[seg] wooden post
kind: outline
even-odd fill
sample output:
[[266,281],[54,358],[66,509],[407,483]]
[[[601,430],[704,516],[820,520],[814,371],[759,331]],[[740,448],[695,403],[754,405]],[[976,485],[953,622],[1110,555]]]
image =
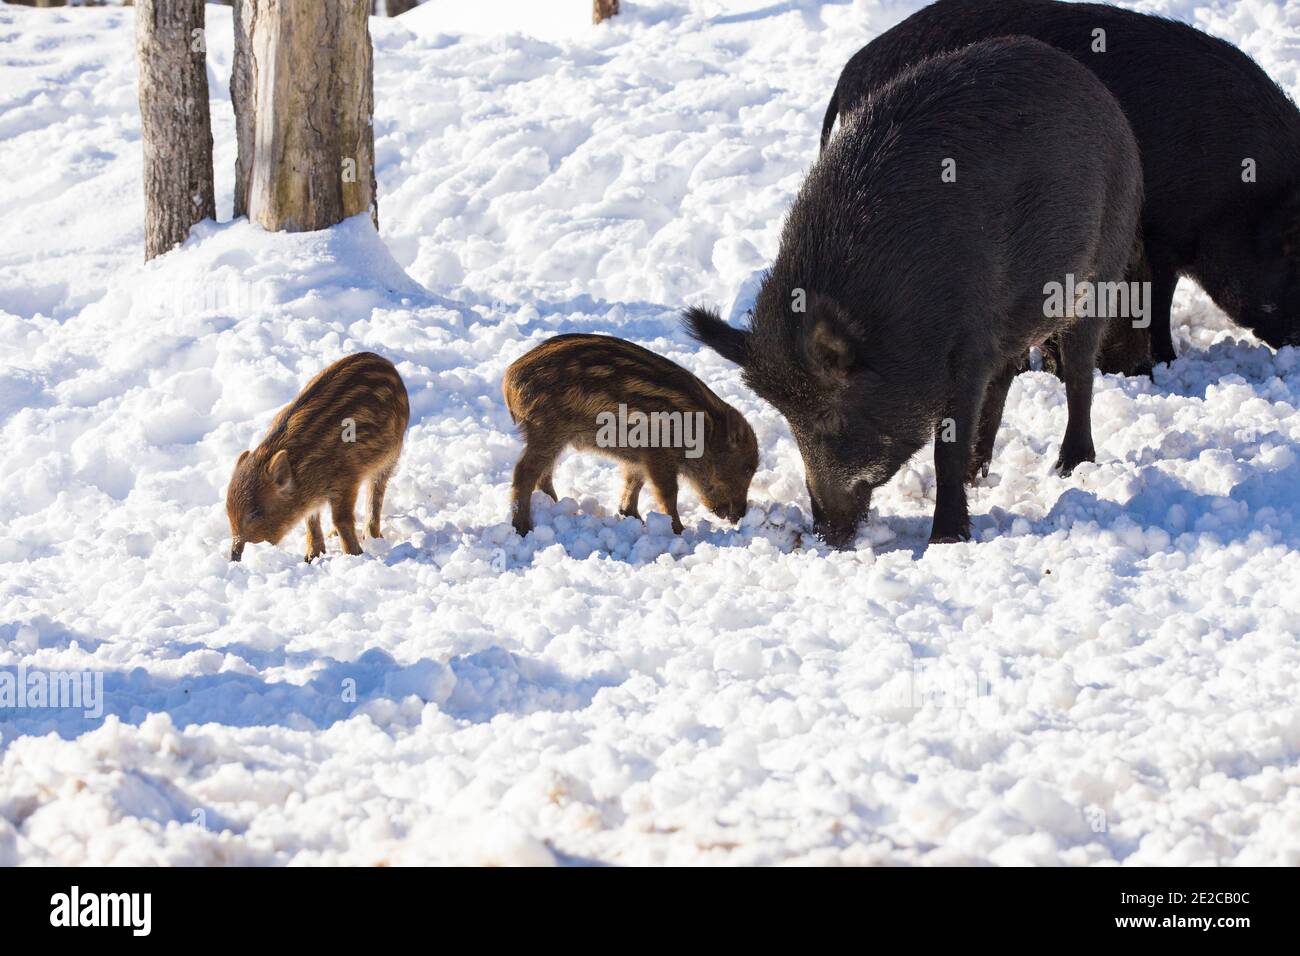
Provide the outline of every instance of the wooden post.
[[373,60],[368,24],[370,0],[238,0],[235,12],[235,48],[231,88],[235,111],[238,150],[235,212],[272,231],[302,231],[322,229],[367,210],[378,228],[373,135]]
[[593,0],[593,24],[597,24],[618,14],[619,12],[619,0]]
[[136,41],[139,72],[138,83],[144,162],[145,224],[145,259],[152,259],[184,241],[195,221],[215,217],[212,158],[213,144],[209,111],[203,0],[138,0],[136,7]]

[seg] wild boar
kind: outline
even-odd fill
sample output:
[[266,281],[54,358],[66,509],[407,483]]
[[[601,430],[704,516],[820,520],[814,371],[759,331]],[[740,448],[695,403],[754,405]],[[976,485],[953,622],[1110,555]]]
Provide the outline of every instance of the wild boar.
[[354,507],[362,481],[369,479],[370,517],[367,531],[371,537],[381,537],[380,518],[386,487],[400,456],[409,416],[408,393],[393,363],[375,353],[365,352],[344,357],[315,376],[295,399],[278,414],[258,448],[240,454],[228,488],[226,501],[232,536],[231,560],[240,561],[245,545],[260,542],[276,543],[305,516],[307,531],[306,561],[325,553],[319,510],[328,503],[333,523],[346,554],[362,554],[354,525]]
[[1251,330],[1273,348],[1300,344],[1300,112],[1284,92],[1240,49],[1182,23],[1107,5],[1046,0],[940,0],[910,16],[866,45],[845,65],[825,115],[821,143],[825,150],[837,115],[843,118],[910,65],[980,40],[1017,34],[1039,39],[1077,59],[1107,86],[1126,114],[1140,147],[1145,184],[1141,232],[1150,269],[1151,295],[1148,336],[1152,358],[1157,363],[1175,360],[1169,313],[1180,274],[1193,278],[1236,323]]
[[1141,202],[1141,173],[1136,143],[1119,106],[1099,81],[1075,60],[1033,39],[1005,37],[924,61],[876,92],[833,138],[805,180],[784,225],[779,252],[756,297],[749,329],[730,327],[712,310],[689,308],[683,317],[689,333],[743,368],[744,380],[788,419],[803,459],[815,528],[832,545],[845,546],[868,510],[871,494],[934,437],[937,492],[931,542],[965,541],[970,533],[964,481],[975,477],[990,458],[1007,390],[1027,349],[1058,333],[1069,418],[1057,465],[1063,475],[1095,457],[1090,421],[1092,373],[1104,320],[1051,315],[1043,292],[1051,282],[1120,280],[1133,245]]
[[502,385],[506,404],[526,443],[513,475],[513,525],[521,536],[531,530],[531,495],[535,487],[557,500],[552,474],[557,457],[569,447],[596,452],[623,463],[624,488],[619,513],[639,518],[638,501],[643,486],[648,480],[662,510],[671,517],[674,533],[684,530],[677,508],[678,478],[684,477],[707,508],[726,521],[736,522],[746,513],[748,488],[759,463],[756,436],[743,415],[714,394],[702,381],[679,365],[631,342],[606,335],[568,334],[553,337],[516,360],[506,371]]

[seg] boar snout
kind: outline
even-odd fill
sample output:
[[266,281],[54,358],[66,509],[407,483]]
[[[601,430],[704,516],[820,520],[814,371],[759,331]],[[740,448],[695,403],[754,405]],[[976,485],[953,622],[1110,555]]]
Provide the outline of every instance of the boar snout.
[[814,532],[833,548],[840,550],[847,549],[855,537],[858,525],[868,514],[872,487],[867,481],[857,480],[848,488],[820,488],[810,481],[807,486],[810,498]]

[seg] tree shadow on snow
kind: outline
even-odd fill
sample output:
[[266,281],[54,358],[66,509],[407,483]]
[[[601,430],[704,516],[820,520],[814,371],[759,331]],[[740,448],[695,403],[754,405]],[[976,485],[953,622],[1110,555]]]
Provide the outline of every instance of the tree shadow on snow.
[[[159,676],[142,669],[100,672],[103,694],[79,699],[76,707],[29,707],[0,709],[0,734],[6,744],[19,736],[55,735],[71,740],[100,727],[109,715],[136,726],[153,713],[166,712],[178,728],[209,724],[236,727],[276,726],[305,731],[323,729],[363,712],[382,726],[416,726],[424,705],[431,702],[453,719],[480,724],[503,714],[524,715],[540,711],[577,711],[587,708],[598,690],[620,682],[606,673],[575,679],[546,663],[495,646],[440,662],[426,658],[404,666],[382,650],[372,648],[351,662],[318,656],[320,670],[305,684],[266,680],[259,674],[230,671],[177,678]],[[260,651],[260,665],[270,667],[289,660],[302,664],[313,655]],[[233,645],[210,649],[233,653],[255,649]],[[50,674],[45,669],[29,668],[26,673]]]

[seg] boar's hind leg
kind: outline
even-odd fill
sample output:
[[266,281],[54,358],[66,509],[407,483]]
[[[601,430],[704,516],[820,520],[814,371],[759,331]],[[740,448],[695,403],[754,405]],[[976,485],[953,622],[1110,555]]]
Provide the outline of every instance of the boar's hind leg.
[[371,538],[382,538],[380,521],[383,503],[386,492],[386,487],[393,470],[394,465],[388,465],[383,468],[371,478],[369,495],[370,517],[367,532]]
[[315,558],[325,553],[324,538],[322,530],[320,513],[316,512],[307,518],[307,537],[305,561],[310,562]]
[[945,416],[937,425],[934,457],[936,476],[936,502],[930,543],[948,543],[970,540],[970,526],[965,486],[965,480],[972,456],[975,434],[988,384],[989,378],[966,375],[958,378]]
[[1081,318],[1061,335],[1062,377],[1065,384],[1068,416],[1066,429],[1056,467],[1063,477],[1070,475],[1076,466],[1085,461],[1095,461],[1095,453],[1091,430],[1090,411],[1093,386],[1093,372],[1104,323],[1095,319]]
[[1176,357],[1172,340],[1172,302],[1178,279],[1177,271],[1170,267],[1153,262],[1149,265],[1151,285],[1151,294],[1147,304],[1149,310],[1151,359],[1156,363],[1172,363]]
[[660,508],[670,516],[674,533],[681,534],[684,528],[679,516],[677,502],[678,482],[675,467],[670,463],[665,467],[656,465],[651,468],[648,477]]
[[987,386],[983,403],[979,431],[966,473],[967,484],[974,484],[979,478],[988,476],[997,433],[1000,425],[1009,388],[1019,369],[1019,360],[1012,360],[1003,369]]
[[513,526],[518,534],[525,535],[532,529],[531,512],[531,495],[543,474],[548,474],[559,451],[552,446],[529,441],[515,467],[513,477]]
[[[1111,316],[1106,319],[1098,354],[1097,364],[1102,373],[1151,376],[1153,366],[1152,343],[1157,324],[1153,318],[1154,300],[1148,297],[1144,323],[1138,323],[1133,308],[1129,310],[1130,314]],[[1130,257],[1125,280],[1131,289],[1142,283],[1154,293],[1153,274],[1139,238]],[[1166,362],[1173,359],[1172,341],[1170,337],[1168,308],[1163,319],[1164,339],[1168,343]]]
[[363,554],[355,529],[355,508],[357,489],[355,488],[342,492],[330,502],[332,522],[337,530],[345,552],[351,555]]
[[624,489],[620,503],[619,514],[639,519],[639,499],[645,480],[644,475],[635,468],[627,467],[624,471]]

